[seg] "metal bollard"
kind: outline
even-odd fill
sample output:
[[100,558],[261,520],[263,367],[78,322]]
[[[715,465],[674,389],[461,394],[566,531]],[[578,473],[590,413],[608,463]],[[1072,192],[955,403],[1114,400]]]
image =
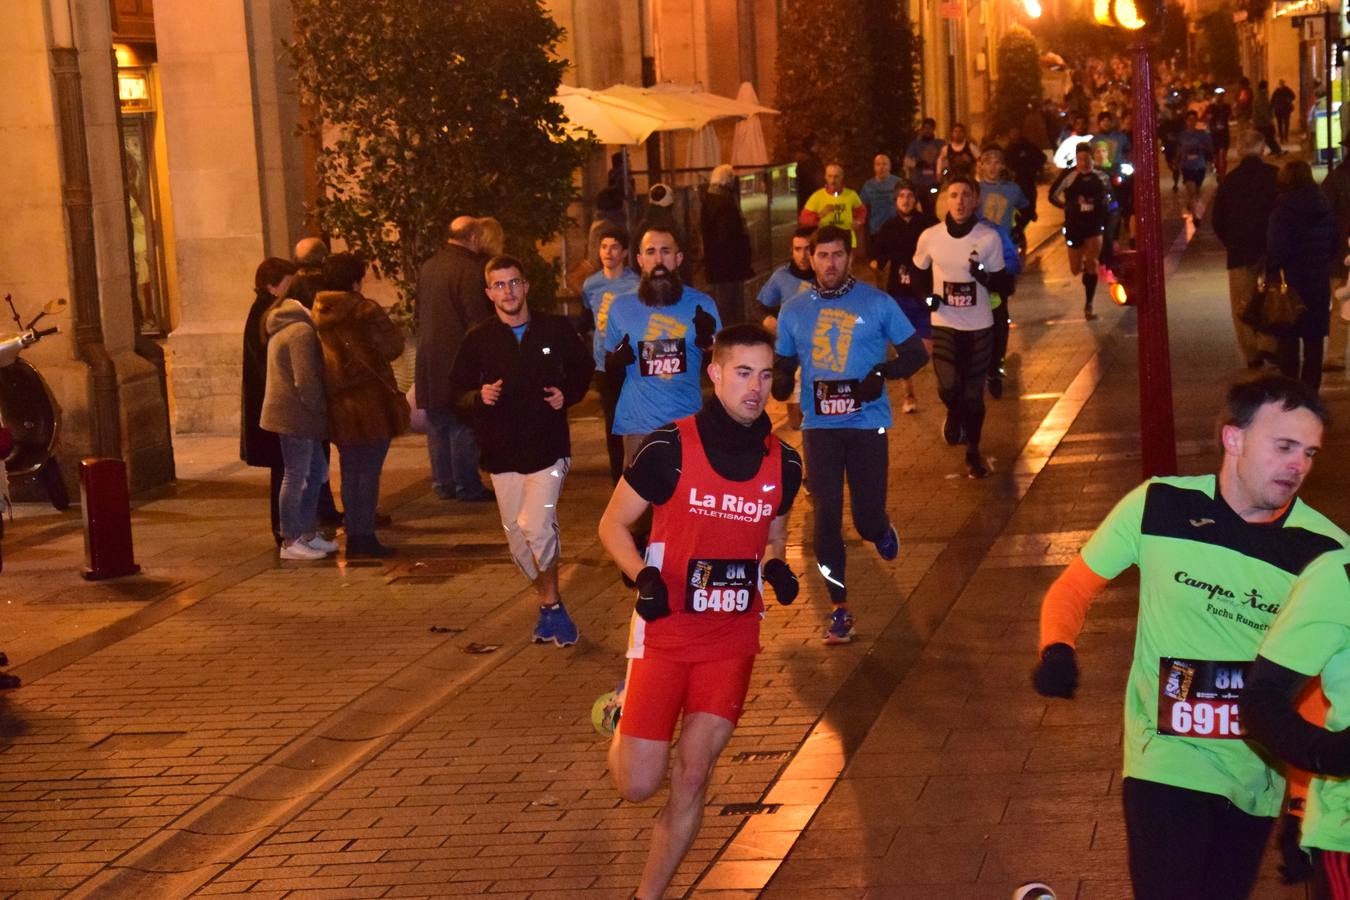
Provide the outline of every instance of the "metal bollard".
[[85,458],[81,464],[80,475],[87,565],[81,573],[86,580],[99,580],[137,574],[141,567],[134,562],[126,468],[123,460],[112,458]]

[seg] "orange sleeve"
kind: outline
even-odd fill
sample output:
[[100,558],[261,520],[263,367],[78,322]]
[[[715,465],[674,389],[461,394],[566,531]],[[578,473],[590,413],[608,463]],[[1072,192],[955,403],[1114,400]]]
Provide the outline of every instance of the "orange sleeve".
[[820,220],[819,214],[812,210],[804,208],[799,212],[798,225],[809,227],[814,227],[818,225]]
[[1079,554],[1049,588],[1043,600],[1040,618],[1040,650],[1054,643],[1063,643],[1074,646],[1083,626],[1089,605],[1110,581],[1093,571]]
[[854,208],[852,216],[853,226],[857,228],[864,226],[866,223],[869,215],[868,208],[865,204],[860,204]]

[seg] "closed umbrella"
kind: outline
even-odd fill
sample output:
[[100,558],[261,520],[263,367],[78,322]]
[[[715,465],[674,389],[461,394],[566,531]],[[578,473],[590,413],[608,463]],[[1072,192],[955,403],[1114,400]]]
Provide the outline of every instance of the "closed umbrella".
[[[685,167],[689,169],[708,170],[722,163],[720,142],[713,126],[709,124],[697,130],[691,135],[686,155]],[[690,173],[688,178],[682,179],[690,183],[699,183],[707,177],[699,173]]]
[[[731,164],[736,167],[760,167],[768,165],[769,159],[759,114],[754,114],[741,119],[735,126],[731,155]],[[747,105],[760,106],[753,86],[748,81],[742,83],[738,91],[737,100]]]

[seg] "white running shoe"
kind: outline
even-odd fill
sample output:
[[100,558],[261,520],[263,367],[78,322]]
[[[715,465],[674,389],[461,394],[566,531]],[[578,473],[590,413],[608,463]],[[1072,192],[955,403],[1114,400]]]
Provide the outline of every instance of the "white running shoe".
[[282,547],[279,554],[282,560],[320,560],[326,557],[327,553],[314,547],[299,538],[291,543]]
[[340,545],[336,542],[325,538],[317,532],[314,536],[304,542],[310,547],[316,550],[320,551],[326,555],[338,551]]

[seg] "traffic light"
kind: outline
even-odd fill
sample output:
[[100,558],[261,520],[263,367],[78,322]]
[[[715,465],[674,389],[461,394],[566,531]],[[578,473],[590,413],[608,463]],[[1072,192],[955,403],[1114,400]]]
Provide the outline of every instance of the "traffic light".
[[1164,0],[1093,0],[1093,14],[1095,22],[1099,25],[1121,28],[1130,31],[1160,28],[1164,10]]
[[1108,270],[1108,294],[1113,303],[1120,306],[1132,306],[1137,305],[1143,293],[1142,273],[1137,252],[1133,250],[1125,250],[1117,249]]

